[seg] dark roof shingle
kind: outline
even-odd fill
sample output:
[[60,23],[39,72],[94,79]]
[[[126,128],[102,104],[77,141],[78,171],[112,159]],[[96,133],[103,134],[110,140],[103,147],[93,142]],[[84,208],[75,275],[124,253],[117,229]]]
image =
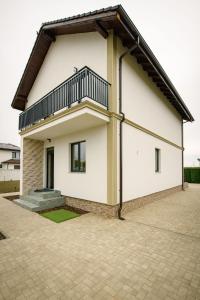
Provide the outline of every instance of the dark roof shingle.
[[18,159],[10,159],[5,161],[1,162],[3,163],[14,164],[20,164],[20,160]]
[[9,143],[0,143],[0,150],[11,150],[20,151],[20,147],[17,146]]

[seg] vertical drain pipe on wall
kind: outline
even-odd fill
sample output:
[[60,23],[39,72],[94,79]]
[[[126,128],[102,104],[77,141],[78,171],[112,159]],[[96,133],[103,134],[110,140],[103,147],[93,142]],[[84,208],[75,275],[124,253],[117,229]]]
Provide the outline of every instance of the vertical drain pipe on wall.
[[119,181],[120,187],[120,200],[118,212],[118,218],[121,220],[125,220],[121,215],[122,208],[123,202],[123,126],[122,126],[125,119],[125,115],[122,109],[122,61],[125,56],[130,53],[138,47],[138,45],[136,42],[132,47],[120,55],[119,60],[119,113],[122,117],[120,121],[120,125],[119,140],[120,138],[119,145],[119,156],[120,164],[119,169],[120,167],[119,174],[120,183]]
[[185,121],[185,123],[183,119],[182,121],[181,135],[182,141],[182,146],[181,144],[182,148],[182,188],[183,192],[185,190],[184,185],[184,124],[188,122],[189,121]]
[[182,148],[182,189],[184,192],[184,140],[183,129],[183,125],[184,123],[182,119],[181,128],[181,140],[182,146],[181,144]]

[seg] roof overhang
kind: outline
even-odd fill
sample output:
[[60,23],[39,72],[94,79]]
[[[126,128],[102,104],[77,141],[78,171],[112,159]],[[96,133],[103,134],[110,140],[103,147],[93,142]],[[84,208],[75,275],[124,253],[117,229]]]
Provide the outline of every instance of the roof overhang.
[[1,162],[3,163],[12,164],[20,164],[20,160],[18,159],[10,159],[5,161]]
[[1,148],[0,146],[0,150],[8,151],[19,152],[20,152],[20,149],[10,148]]
[[55,39],[59,35],[99,31],[98,32],[106,39],[109,30],[113,29],[115,33],[121,40],[125,47],[130,48],[135,44],[139,45],[131,54],[136,57],[138,63],[142,65],[143,69],[145,70],[168,100],[176,109],[184,120],[190,121],[194,120],[190,112],[173,85],[151,50],[121,5],[117,6],[111,7],[68,18],[50,22],[44,23],[40,29],[29,59],[15,95],[12,103],[12,107],[20,110],[24,110],[28,95],[32,87],[49,48],[51,44]]

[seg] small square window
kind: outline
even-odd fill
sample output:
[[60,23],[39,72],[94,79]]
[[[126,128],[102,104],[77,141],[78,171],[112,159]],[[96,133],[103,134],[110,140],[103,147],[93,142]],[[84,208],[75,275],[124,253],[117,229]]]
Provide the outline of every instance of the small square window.
[[155,149],[155,171],[156,173],[160,172],[160,149],[156,148]]
[[14,169],[20,169],[20,165],[14,165]]
[[85,172],[86,170],[86,142],[84,141],[80,142],[72,143],[71,146],[71,172]]

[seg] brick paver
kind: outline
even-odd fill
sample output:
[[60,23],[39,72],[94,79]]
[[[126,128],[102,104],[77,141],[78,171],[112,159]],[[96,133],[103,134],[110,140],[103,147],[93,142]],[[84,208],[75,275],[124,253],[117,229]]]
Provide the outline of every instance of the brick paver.
[[9,238],[0,241],[0,299],[69,299],[102,300],[111,299],[119,300],[123,299],[150,300],[200,299],[200,186],[192,185],[184,192],[179,192],[127,214],[125,222],[114,219],[110,219],[92,214],[87,214],[75,219],[58,224],[26,210],[5,199],[0,198],[0,230]]

